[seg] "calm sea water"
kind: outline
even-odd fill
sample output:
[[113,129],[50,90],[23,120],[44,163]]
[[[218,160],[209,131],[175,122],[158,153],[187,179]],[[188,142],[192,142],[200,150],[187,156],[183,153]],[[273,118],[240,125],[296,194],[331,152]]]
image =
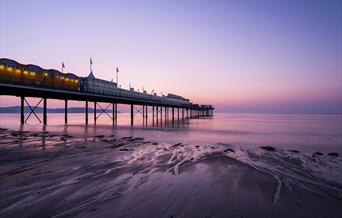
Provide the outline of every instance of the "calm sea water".
[[147,126],[143,126],[142,122],[141,115],[136,115],[134,128],[130,128],[130,116],[127,112],[118,114],[118,127],[112,127],[110,118],[105,115],[100,117],[97,121],[97,126],[93,125],[92,120],[93,116],[89,115],[90,124],[85,127],[84,120],[84,114],[69,114],[69,124],[64,126],[64,114],[54,114],[50,113],[48,116],[48,125],[45,127],[37,121],[34,116],[30,117],[27,124],[21,126],[19,123],[19,114],[0,114],[0,127],[15,130],[38,131],[47,131],[58,134],[68,134],[78,137],[91,137],[95,135],[109,135],[113,134],[119,137],[123,136],[143,137],[147,140],[159,142],[172,143],[197,143],[201,144],[222,143],[245,146],[250,148],[268,145],[283,149],[297,149],[304,152],[320,151],[323,152],[342,152],[342,114],[257,114],[215,113],[214,117],[175,122],[174,127],[170,123],[165,125],[164,120],[162,126],[153,126],[151,113],[149,116],[149,122]]

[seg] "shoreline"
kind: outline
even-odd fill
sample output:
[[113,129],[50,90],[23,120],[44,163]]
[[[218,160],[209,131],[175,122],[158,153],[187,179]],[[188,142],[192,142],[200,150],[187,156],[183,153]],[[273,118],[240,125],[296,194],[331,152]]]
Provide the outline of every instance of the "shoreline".
[[304,157],[304,155],[287,151],[269,151],[261,148],[256,153],[238,147],[226,144],[206,144],[202,145],[177,143],[171,144],[146,141],[142,138],[120,137],[113,135],[96,135],[86,141],[66,134],[55,134],[47,132],[23,132],[0,129],[0,168],[1,202],[0,217],[22,216],[24,211],[26,216],[66,216],[91,217],[95,216],[114,217],[228,217],[259,217],[333,217],[342,215],[342,184],[339,180],[331,181],[334,175],[326,176],[322,173],[325,168],[317,164],[340,167],[341,157]]

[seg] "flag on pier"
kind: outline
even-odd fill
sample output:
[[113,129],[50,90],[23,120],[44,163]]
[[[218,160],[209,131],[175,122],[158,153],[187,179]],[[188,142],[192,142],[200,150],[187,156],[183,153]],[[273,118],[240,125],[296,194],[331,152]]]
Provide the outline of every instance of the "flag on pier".
[[116,67],[116,85],[118,85],[118,75],[119,71],[118,67]]
[[93,61],[92,63],[92,58],[90,56],[90,72],[92,73],[93,72],[92,67]]
[[63,71],[65,67],[63,60],[62,62],[62,74],[63,72]]

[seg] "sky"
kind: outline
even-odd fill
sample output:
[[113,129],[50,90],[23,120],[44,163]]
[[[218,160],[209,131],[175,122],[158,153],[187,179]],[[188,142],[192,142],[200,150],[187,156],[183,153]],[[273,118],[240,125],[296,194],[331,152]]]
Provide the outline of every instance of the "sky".
[[[119,85],[127,89],[130,83],[135,89],[177,94],[189,98],[194,102],[202,104],[213,104],[218,112],[302,113],[342,113],[342,1],[336,0],[185,0],[132,1],[100,0],[95,1],[79,0],[29,0],[25,1],[9,0],[0,0],[0,57],[13,59],[24,64],[35,64],[44,68],[61,70],[61,62],[65,63],[65,71],[86,77],[89,73],[89,58],[93,59],[93,70],[96,77],[108,80],[115,79],[115,67],[119,68]],[[0,96],[0,106],[18,105],[18,98]],[[54,107],[63,106],[62,102],[49,100],[49,106]],[[73,106],[81,105],[76,102]]]

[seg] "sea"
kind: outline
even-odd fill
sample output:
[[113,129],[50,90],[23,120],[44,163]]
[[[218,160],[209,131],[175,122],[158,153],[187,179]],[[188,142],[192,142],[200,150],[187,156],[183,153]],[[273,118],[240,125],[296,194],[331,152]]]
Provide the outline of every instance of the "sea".
[[[93,114],[89,114],[89,124],[85,126],[85,115],[82,113],[70,113],[68,116],[68,124],[64,125],[64,114],[60,113],[48,113],[48,126],[43,126],[33,114],[32,114],[24,125],[20,125],[20,115],[2,113],[0,116],[0,127],[12,130],[31,131],[35,132],[46,131],[56,134],[67,134],[77,137],[92,137],[98,135],[115,135],[119,137],[142,137],[146,140],[164,143],[210,144],[221,143],[244,147],[249,149],[264,146],[271,146],[279,149],[288,150],[297,150],[305,153],[320,152],[324,153],[333,152],[342,153],[342,114],[265,114],[231,113],[215,113],[210,117],[181,120],[181,114],[179,121],[177,114],[174,122],[158,117],[158,124],[155,116],[153,121],[152,114],[148,114],[148,123],[143,123],[142,115],[137,113],[134,117],[134,127],[130,125],[130,113],[119,113],[118,118],[117,125],[113,127],[111,118],[106,114],[102,114],[97,120],[95,126]],[[37,114],[40,119],[42,120],[42,114]]]

